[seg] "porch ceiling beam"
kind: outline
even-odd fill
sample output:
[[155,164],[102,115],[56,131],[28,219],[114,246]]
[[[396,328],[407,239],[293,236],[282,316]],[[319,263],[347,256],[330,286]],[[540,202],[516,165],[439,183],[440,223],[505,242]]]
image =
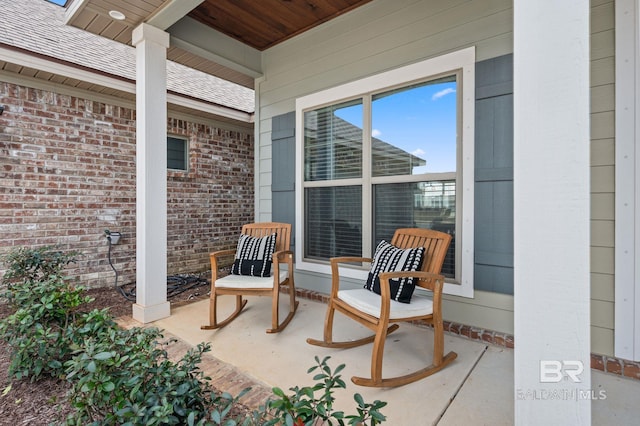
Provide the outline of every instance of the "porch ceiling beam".
[[166,5],[157,11],[146,20],[148,24],[160,29],[165,30],[185,16],[192,10],[202,3],[205,0],[170,0]]
[[244,44],[232,38],[212,29],[201,23],[189,17],[184,17],[167,29],[171,36],[171,45],[182,49],[254,78],[258,78],[263,75],[262,66],[262,55],[260,51]]

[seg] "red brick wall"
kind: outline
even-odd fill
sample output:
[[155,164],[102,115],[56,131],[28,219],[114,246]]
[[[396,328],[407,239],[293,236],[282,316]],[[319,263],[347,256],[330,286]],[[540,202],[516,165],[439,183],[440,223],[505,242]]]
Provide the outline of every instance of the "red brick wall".
[[[119,273],[119,284],[135,281],[135,217],[136,213],[135,110],[42,90],[0,82],[0,104],[6,107],[0,119],[0,255],[17,246],[59,245],[63,250],[78,250],[82,255],[69,272],[88,287],[114,285],[114,274],[108,262],[108,245],[104,235],[104,229],[121,232],[124,238],[112,251],[112,260]],[[168,274],[205,271],[209,268],[208,254],[211,250],[233,247],[241,224],[254,221],[254,168],[253,131],[232,131],[194,122],[173,119],[169,112],[168,133],[189,137],[190,167],[189,173],[168,171]],[[0,264],[0,275],[5,271]]]

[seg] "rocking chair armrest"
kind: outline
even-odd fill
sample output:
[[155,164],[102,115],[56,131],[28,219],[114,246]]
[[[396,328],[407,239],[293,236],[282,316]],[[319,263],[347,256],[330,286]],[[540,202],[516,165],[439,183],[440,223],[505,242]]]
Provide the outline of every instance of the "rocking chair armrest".
[[225,250],[221,250],[210,253],[210,257],[212,277],[212,284],[217,278],[218,271],[220,268],[219,259],[226,257],[232,257],[235,253],[237,249],[229,249]]
[[331,271],[332,275],[332,281],[331,298],[336,298],[339,288],[340,275],[339,272],[339,265],[342,263],[359,263],[357,262],[366,263],[371,263],[374,259],[363,257],[359,257],[346,256],[342,257],[336,257],[330,258]]
[[293,252],[290,250],[281,250],[273,253],[273,258],[274,262],[281,262],[284,260],[286,263],[291,264],[293,263]]
[[227,249],[225,250],[221,250],[213,252],[210,253],[210,258],[213,259],[215,258],[216,260],[221,257],[224,257],[233,255],[236,253],[236,249]]
[[407,278],[412,277],[418,279],[416,286],[429,290],[433,292],[433,315],[440,318],[440,310],[444,280],[444,275],[421,271],[394,271],[392,272],[384,272],[379,274],[380,284],[381,307],[380,318],[383,322],[387,323],[390,315],[390,302],[391,298],[390,279],[399,278]]
[[273,258],[273,270],[274,276],[278,277],[280,270],[280,264],[283,263],[287,265],[290,276],[291,277],[293,273],[293,252],[290,250],[281,250],[273,253],[272,260]]

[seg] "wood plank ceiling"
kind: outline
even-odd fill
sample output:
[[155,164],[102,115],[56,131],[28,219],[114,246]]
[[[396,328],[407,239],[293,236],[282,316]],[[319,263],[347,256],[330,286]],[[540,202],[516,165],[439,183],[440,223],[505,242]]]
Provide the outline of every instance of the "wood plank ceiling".
[[264,50],[351,10],[371,1],[370,0],[223,0],[206,0],[187,15],[206,25],[259,50]]
[[[265,50],[349,11],[368,3],[373,0],[205,0],[191,11],[187,16],[260,51]],[[172,0],[85,0],[68,23],[74,26],[98,35],[126,44],[131,44],[132,30],[141,23],[146,21],[168,4]],[[254,78],[180,48],[171,45],[167,53],[168,59],[253,89]],[[126,16],[122,22],[109,17],[109,10],[118,10]],[[73,9],[75,2],[67,2],[67,8]]]

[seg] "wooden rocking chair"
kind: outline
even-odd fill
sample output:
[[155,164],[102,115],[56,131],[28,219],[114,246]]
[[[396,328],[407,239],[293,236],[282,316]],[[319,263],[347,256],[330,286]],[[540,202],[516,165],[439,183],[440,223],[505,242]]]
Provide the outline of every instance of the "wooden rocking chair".
[[[209,317],[209,324],[201,326],[201,329],[216,329],[226,326],[241,313],[247,302],[241,296],[246,295],[270,296],[272,300],[272,326],[266,333],[274,333],[282,331],[292,319],[298,307],[298,303],[295,299],[295,293],[293,269],[293,254],[290,248],[291,224],[279,223],[255,223],[243,225],[242,234],[254,237],[265,237],[276,233],[276,240],[274,252],[271,276],[264,277],[260,276],[235,275],[231,274],[218,279],[221,258],[229,258],[236,254],[236,249],[231,249],[213,252],[210,256],[212,274]],[[222,295],[236,295],[236,309],[229,317],[222,321],[217,321],[217,298]],[[290,302],[290,310],[283,322],[279,324],[279,295],[281,286],[288,287]],[[285,271],[279,267],[285,263],[289,268]]]
[[[309,344],[333,348],[350,348],[374,342],[371,363],[371,378],[352,377],[353,383],[364,386],[387,387],[401,386],[421,379],[441,370],[458,357],[454,351],[444,355],[444,341],[441,305],[444,278],[440,273],[451,238],[449,234],[426,229],[407,228],[396,230],[390,244],[402,249],[425,247],[424,257],[421,270],[414,272],[385,272],[380,274],[380,295],[363,288],[359,289],[339,290],[339,264],[350,262],[373,262],[372,258],[348,257],[331,258],[332,278],[332,286],[324,328],[324,340],[306,339]],[[423,320],[432,325],[434,332],[434,348],[432,364],[416,372],[404,376],[382,379],[382,361],[386,336],[399,328],[398,322]],[[374,335],[353,341],[334,342],[332,336],[334,314],[336,310],[374,331]],[[414,294],[409,304],[391,300],[389,280],[402,277],[414,277],[416,286],[432,291],[432,300],[421,294]]]

